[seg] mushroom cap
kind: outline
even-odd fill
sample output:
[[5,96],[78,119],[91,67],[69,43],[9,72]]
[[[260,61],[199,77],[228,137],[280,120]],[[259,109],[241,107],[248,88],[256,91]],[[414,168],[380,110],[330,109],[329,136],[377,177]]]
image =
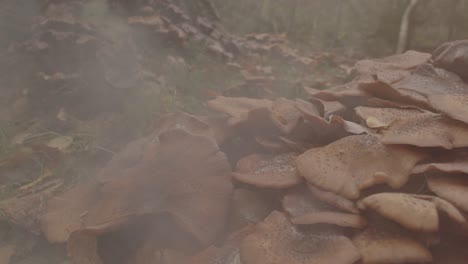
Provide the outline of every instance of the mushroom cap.
[[298,171],[311,184],[324,190],[333,192],[343,196],[349,199],[357,199],[360,195],[360,191],[371,186],[383,183],[387,184],[394,188],[398,188],[406,183],[411,171],[416,163],[424,158],[424,154],[403,146],[387,146],[381,143],[375,136],[369,135],[357,135],[346,137],[336,141],[324,147],[311,149],[299,156],[296,161]]
[[113,156],[111,160],[99,171],[97,176],[100,182],[104,182],[110,180],[117,175],[127,168],[135,166],[142,157],[149,144],[151,144],[151,137],[144,137],[130,142],[125,146],[117,153]]
[[438,67],[442,68],[457,74],[466,81],[468,80],[468,40],[459,40],[457,41],[447,42],[438,47],[433,53],[434,65]]
[[101,232],[118,227],[127,221],[129,217],[147,214],[168,213],[181,227],[184,231],[198,239],[203,246],[209,244],[223,228],[226,220],[232,185],[229,178],[231,169],[225,155],[219,151],[217,144],[211,139],[205,136],[195,135],[181,129],[174,129],[162,133],[157,137],[158,145],[153,148],[152,154],[142,160],[134,167],[124,170],[110,181],[103,184],[100,189],[99,198],[92,206],[84,218],[84,229]]
[[249,225],[235,232],[228,237],[221,246],[211,246],[192,257],[188,259],[189,260],[183,263],[192,264],[217,264],[221,263],[226,264],[241,264],[240,257],[240,245],[243,239],[250,234],[255,230],[254,226]]
[[[426,97],[417,92],[403,89],[399,90],[394,86],[382,81],[378,80],[366,80],[359,83],[359,89],[369,94],[378,98],[393,102],[399,104],[403,104],[412,105],[426,109],[431,109]],[[359,105],[365,105],[364,103]]]
[[428,195],[413,195],[413,197],[421,199],[424,199],[433,202],[439,212],[441,212],[448,216],[450,219],[458,223],[464,224],[468,223],[466,218],[464,214],[457,208],[454,205],[447,201],[443,199],[436,196]]
[[376,108],[359,106],[355,108],[355,112],[357,116],[367,123],[369,128],[377,128],[379,127],[372,126],[369,121],[372,119],[376,120],[380,123],[380,127],[388,127],[394,122],[399,119],[403,119],[424,114],[425,113],[421,111],[416,109],[410,109],[388,108]]
[[278,138],[280,137],[270,137],[272,138],[267,137],[255,136],[254,138],[256,143],[264,149],[270,153],[280,153],[285,152],[289,150],[289,146],[284,143],[283,141]]
[[291,190],[282,198],[282,205],[284,210],[292,217],[291,222],[295,224],[302,225],[324,224],[328,224],[346,227],[361,228],[366,225],[366,221],[363,217],[356,214],[344,213],[319,200],[315,197],[312,194],[307,188],[296,188]]
[[355,214],[336,212],[318,212],[314,213],[311,213],[291,218],[291,222],[294,224],[299,225],[327,224],[331,224],[344,227],[360,228],[364,228],[367,224],[366,220],[363,216]]
[[402,193],[379,193],[367,197],[361,200],[358,204],[362,209],[370,209],[375,211],[386,218],[394,221],[406,228],[416,231],[431,232],[438,231],[439,227],[439,219],[437,209],[433,202],[417,198],[411,195]]
[[395,120],[384,132],[380,140],[386,144],[404,144],[422,147],[441,147],[447,149],[449,149],[468,146],[468,125],[461,122],[430,113],[424,113],[405,118]]
[[396,83],[392,84],[396,89],[404,93],[408,92],[417,93],[426,97],[432,94],[453,94],[457,93],[462,94],[468,92],[468,84],[464,83],[457,75],[440,68],[435,68],[432,64],[424,63],[416,68],[409,76]]
[[420,242],[409,235],[407,231],[390,223],[380,224],[371,223],[364,231],[354,236],[352,240],[354,244],[358,249],[362,257],[360,261],[364,264],[393,263],[428,263],[432,261],[432,256],[430,251]]
[[276,205],[276,201],[274,201],[270,198],[258,192],[252,191],[247,189],[243,189],[239,188],[234,190],[231,199],[231,209],[229,221],[232,222],[237,226],[243,226],[247,224],[260,222],[273,211]]
[[295,106],[308,120],[316,118],[320,120],[323,116],[323,110],[324,112],[323,106],[322,104],[318,105],[321,107],[318,107],[312,103],[308,101],[306,101],[302,99],[296,99],[295,104]]
[[241,261],[244,264],[281,264],[285,263],[296,264],[345,263],[351,264],[358,260],[360,256],[355,247],[347,237],[341,235],[331,234],[311,234],[307,235],[296,230],[293,225],[289,222],[284,214],[278,212],[274,212],[255,227],[255,231],[244,239],[240,247]]
[[468,161],[457,161],[453,162],[447,162],[427,163],[419,164],[414,167],[412,173],[415,174],[423,173],[432,171],[436,171],[448,173],[463,173],[468,174]]
[[337,101],[346,106],[352,108],[359,105],[365,104],[369,96],[368,93],[359,88],[359,81],[351,81],[351,82],[328,89],[324,90],[305,89],[307,93],[315,99],[326,101]]
[[47,239],[51,243],[62,243],[67,241],[72,233],[80,229],[82,224],[82,218],[86,213],[89,207],[94,203],[95,203],[99,193],[99,185],[94,182],[88,182],[86,183],[79,184],[62,194],[51,198],[48,202],[47,207],[47,211],[41,219],[41,225],[42,231]]
[[314,197],[318,198],[320,200],[341,210],[356,214],[358,214],[359,210],[354,202],[339,195],[333,192],[326,191],[314,186],[310,184],[308,184],[308,188]]
[[237,163],[235,173],[233,174],[235,179],[241,182],[253,185],[258,187],[273,188],[287,188],[298,184],[302,181],[302,177],[298,174],[296,169],[294,166],[294,160],[297,155],[293,153],[286,153],[275,156],[271,155],[253,154],[243,158]]
[[288,213],[288,215],[292,217],[296,217],[304,215],[313,213],[317,213],[327,211],[337,211],[336,209],[314,197],[310,191],[306,188],[302,186],[298,186],[298,187],[288,190],[284,196],[281,202],[284,211]]
[[214,110],[224,113],[231,117],[228,123],[232,126],[242,122],[246,121],[250,112],[254,110],[259,109],[265,108],[270,109],[274,103],[272,101],[264,99],[256,99],[241,97],[229,97],[219,96],[214,99],[207,102],[207,105]]
[[271,119],[273,122],[279,129],[283,134],[290,134],[298,125],[302,119],[302,115],[300,111],[296,107],[295,101],[290,100],[283,98],[279,98],[274,101],[271,110]]
[[215,139],[218,144],[221,144],[226,138],[228,133],[226,128],[222,127],[222,123],[227,122],[225,119],[211,117],[201,116],[197,116],[182,112],[176,112],[172,113],[166,114],[160,118],[153,134],[158,135],[166,131],[174,129],[182,129],[195,135],[201,135],[209,137]]
[[354,68],[358,75],[362,78],[366,76],[376,76],[378,80],[384,81],[388,83],[393,83],[398,81],[411,74],[409,70],[410,70],[426,62],[430,59],[431,55],[427,53],[423,53],[415,51],[410,50],[402,54],[398,54],[391,56],[379,59],[373,59],[361,60],[357,62]]
[[435,193],[439,196],[445,199],[466,212],[468,212],[468,177],[465,175],[460,175],[456,176],[430,177],[428,183],[429,189]]
[[429,104],[435,109],[441,112],[454,119],[468,124],[468,94],[437,94],[429,95],[428,100]]

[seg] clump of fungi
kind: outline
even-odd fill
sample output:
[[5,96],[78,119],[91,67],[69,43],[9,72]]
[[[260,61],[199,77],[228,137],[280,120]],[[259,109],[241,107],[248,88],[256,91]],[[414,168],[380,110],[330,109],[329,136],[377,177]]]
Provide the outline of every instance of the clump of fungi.
[[50,242],[65,243],[73,263],[105,264],[109,263],[220,264],[269,264],[436,263],[445,264],[466,263],[468,254],[468,93],[467,73],[468,41],[443,44],[433,55],[412,51],[382,59],[361,61],[356,64],[357,77],[347,84],[324,92],[306,87],[310,100],[217,97],[207,103],[217,114],[202,116],[176,113],[165,116],[154,133],[130,144],[114,157],[95,179],[89,180],[50,200],[47,211],[41,219],[42,231]]

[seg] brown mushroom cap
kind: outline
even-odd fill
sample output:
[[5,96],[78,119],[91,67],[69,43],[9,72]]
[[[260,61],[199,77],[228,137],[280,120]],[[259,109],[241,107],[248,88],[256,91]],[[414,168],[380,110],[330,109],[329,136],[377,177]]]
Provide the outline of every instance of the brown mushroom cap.
[[410,173],[416,163],[424,158],[424,154],[414,150],[400,146],[388,146],[381,144],[376,137],[369,135],[357,135],[343,138],[324,147],[311,149],[298,157],[296,161],[298,171],[310,183],[324,190],[334,192],[343,196],[349,199],[355,199],[359,198],[361,190],[377,184],[385,183],[394,188],[398,188],[407,182]]
[[270,109],[274,103],[272,101],[264,99],[255,99],[240,97],[236,98],[220,96],[208,102],[207,105],[211,108],[215,110],[226,114],[232,118],[228,121],[230,125],[235,125],[239,123],[247,120],[249,113],[253,110],[264,108]]
[[436,196],[428,195],[413,195],[413,197],[421,199],[424,199],[433,202],[439,212],[441,212],[448,216],[450,219],[458,223],[465,224],[467,224],[468,219],[466,219],[465,215],[457,208],[454,205],[447,201],[443,199]]
[[205,117],[192,115],[187,113],[179,112],[171,113],[165,115],[160,118],[153,134],[157,135],[166,131],[174,129],[182,129],[187,131],[195,135],[201,135],[209,137],[215,139],[220,145],[226,138],[228,133],[226,128],[223,128],[221,123],[227,122],[226,119]]
[[468,40],[457,40],[459,41],[448,42],[444,43],[435,50],[433,54],[434,65],[447,70],[453,72],[457,74],[466,81],[468,80]]
[[[373,96],[400,104],[405,104],[412,105],[426,109],[431,109],[426,97],[417,92],[409,90],[399,90],[394,86],[382,81],[368,80],[359,82],[359,89]],[[359,105],[365,105],[364,103]]]
[[425,113],[411,117],[399,119],[393,122],[382,134],[381,141],[386,144],[404,144],[422,147],[441,147],[446,149],[450,149],[460,147],[464,147],[468,146],[468,125],[461,122],[430,113]]
[[468,94],[437,94],[429,95],[428,100],[429,104],[435,109],[447,115],[452,118],[463,122],[468,124]]
[[375,211],[387,218],[394,221],[411,230],[417,231],[430,232],[437,231],[439,228],[439,219],[437,209],[434,203],[431,202],[424,199],[419,199],[409,194],[397,193],[379,193],[367,197],[361,200],[358,204],[362,209],[370,209]]
[[325,211],[337,211],[334,208],[327,204],[326,204],[314,197],[310,191],[302,186],[300,186],[289,190],[284,196],[281,202],[284,210],[288,215],[292,217],[296,217],[312,213],[317,213]]
[[353,107],[364,104],[368,98],[368,93],[360,89],[359,88],[359,81],[350,81],[352,82],[335,87],[325,90],[305,89],[308,94],[312,97],[316,99],[327,101],[337,101],[346,106],[347,107]]
[[315,213],[311,213],[291,218],[291,222],[294,224],[299,225],[327,224],[331,224],[344,227],[360,228],[364,228],[367,224],[366,219],[362,216],[354,214],[337,212],[319,212]]
[[288,134],[292,132],[298,125],[301,120],[302,116],[301,112],[297,109],[295,101],[290,100],[283,98],[279,98],[274,101],[271,110],[271,118],[273,122],[279,129],[283,134]]
[[232,223],[236,226],[243,226],[247,224],[260,222],[273,211],[276,205],[276,201],[258,192],[252,191],[245,189],[235,189],[232,195],[231,200],[231,210],[229,220]]
[[250,234],[255,230],[254,226],[249,225],[237,231],[230,235],[224,243],[219,247],[215,246],[211,246],[182,263],[191,264],[217,264],[221,263],[226,264],[241,264],[240,259],[240,251],[239,247],[243,239]]
[[423,53],[411,50],[404,53],[391,56],[380,59],[362,60],[357,62],[355,66],[356,73],[361,76],[369,76],[373,75],[377,77],[378,81],[379,79],[388,83],[393,83],[398,81],[411,74],[409,70],[414,68],[421,64],[426,62],[430,59],[431,55],[427,53]]
[[312,194],[307,188],[296,188],[291,190],[283,197],[282,202],[283,209],[292,217],[291,222],[295,224],[302,225],[324,224],[328,224],[346,227],[361,228],[366,225],[366,220],[361,216],[354,214],[340,212],[329,205],[319,200],[315,197]]
[[241,260],[242,264],[285,264],[283,263],[296,264],[345,263],[353,263],[360,258],[359,254],[354,246],[348,238],[342,235],[330,234],[313,234],[307,235],[300,232],[289,222],[284,214],[278,212],[274,212],[262,222],[258,224],[254,232],[246,237],[240,246]]
[[99,199],[89,210],[84,219],[84,229],[102,232],[119,226],[132,216],[154,213],[168,213],[181,227],[184,231],[194,236],[204,245],[209,244],[224,227],[232,186],[229,179],[230,167],[224,154],[220,152],[215,142],[209,138],[192,134],[180,129],[165,131],[158,137],[159,141],[158,147],[154,147],[153,154],[142,160],[135,166],[123,171],[111,181],[105,183],[100,189]]
[[42,231],[49,242],[54,243],[62,243],[67,241],[72,233],[81,228],[83,217],[85,216],[88,209],[95,202],[98,197],[99,189],[99,185],[96,183],[90,182],[77,185],[63,194],[51,198],[48,202],[46,214],[41,219]]
[[280,153],[285,152],[289,150],[289,147],[282,141],[277,137],[268,138],[268,137],[255,136],[254,138],[256,143],[264,149],[270,153]]
[[459,93],[463,94],[468,92],[468,84],[464,83],[457,75],[443,69],[437,68],[430,64],[426,63],[417,67],[415,71],[412,74],[393,85],[396,89],[404,93],[408,92],[417,93],[426,97],[432,94],[452,94]]
[[432,171],[437,171],[449,173],[463,173],[468,174],[468,161],[457,161],[453,162],[437,163],[432,163],[420,164],[416,165],[413,170],[412,173],[417,174]]
[[323,116],[321,112],[322,112],[322,109],[321,109],[315,105],[310,102],[300,99],[296,99],[295,103],[295,107],[308,119],[310,120],[316,118],[314,119],[322,120]]
[[430,177],[428,180],[429,189],[441,197],[452,203],[457,207],[468,213],[468,177],[465,175],[460,175],[458,176]]
[[361,260],[363,264],[394,263],[428,263],[432,261],[432,256],[430,251],[421,243],[409,235],[407,231],[397,226],[390,223],[380,224],[371,223],[364,231],[358,234],[352,239],[354,244],[358,249],[362,257]]
[[410,109],[388,108],[375,108],[359,106],[355,108],[355,112],[357,116],[367,123],[368,127],[373,128],[379,128],[371,125],[369,120],[373,119],[377,120],[380,124],[380,126],[385,128],[397,120],[411,117],[421,115],[425,112],[415,109]]
[[359,211],[357,207],[354,202],[339,195],[333,192],[326,191],[316,187],[310,184],[308,184],[308,188],[314,197],[315,197],[324,202],[337,208],[351,213],[357,214],[360,212]]
[[287,188],[298,184],[303,180],[298,174],[294,165],[294,160],[297,155],[293,153],[286,153],[275,156],[271,155],[253,154],[243,158],[236,164],[236,171],[234,174],[234,178],[238,181],[260,187],[271,188]]

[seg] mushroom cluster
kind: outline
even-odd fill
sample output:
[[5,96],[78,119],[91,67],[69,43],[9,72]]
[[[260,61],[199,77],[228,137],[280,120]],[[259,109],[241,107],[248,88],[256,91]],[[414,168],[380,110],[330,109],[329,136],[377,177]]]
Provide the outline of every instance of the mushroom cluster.
[[468,42],[444,43],[433,55],[412,51],[381,59],[359,61],[356,66],[357,77],[348,84],[325,91],[305,87],[310,99],[218,97],[208,102],[208,106],[219,114],[204,116],[176,113],[164,116],[153,134],[129,144],[103,168],[96,179],[91,179],[50,200],[46,214],[41,218],[41,230],[50,242],[66,243],[72,263],[104,264],[109,263],[222,264],[422,263],[466,264],[468,240],[468,153],[468,85],[465,81]]

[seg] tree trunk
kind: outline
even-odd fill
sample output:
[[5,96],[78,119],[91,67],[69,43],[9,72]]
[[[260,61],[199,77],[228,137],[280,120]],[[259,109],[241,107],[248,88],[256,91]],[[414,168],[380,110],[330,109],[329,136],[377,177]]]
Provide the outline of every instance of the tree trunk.
[[403,53],[406,49],[408,44],[409,26],[411,19],[411,14],[418,2],[418,0],[410,0],[409,4],[408,4],[402,17],[400,28],[398,41],[396,51],[396,53]]

